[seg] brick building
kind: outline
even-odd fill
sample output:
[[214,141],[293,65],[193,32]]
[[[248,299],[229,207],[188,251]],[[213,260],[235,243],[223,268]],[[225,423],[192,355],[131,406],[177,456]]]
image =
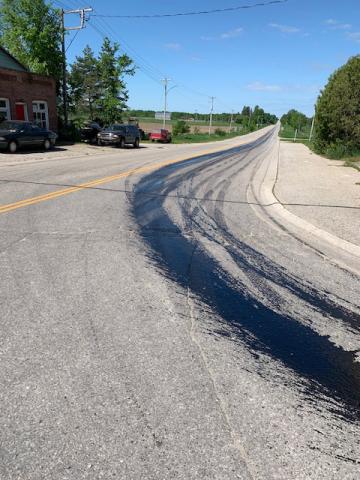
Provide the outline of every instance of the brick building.
[[44,127],[57,131],[56,93],[56,87],[55,80],[50,77],[32,73],[12,56],[4,49],[0,46],[0,116],[4,119],[33,121]]

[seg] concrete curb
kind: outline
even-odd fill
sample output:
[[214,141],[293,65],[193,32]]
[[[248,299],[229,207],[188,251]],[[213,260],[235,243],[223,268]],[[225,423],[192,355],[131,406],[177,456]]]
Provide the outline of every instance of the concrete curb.
[[[333,258],[339,265],[344,266],[349,270],[358,275],[360,272],[357,267],[354,268],[351,260],[360,261],[360,246],[343,239],[318,227],[289,211],[280,201],[276,196],[274,192],[278,177],[278,172],[280,153],[280,141],[277,137],[274,146],[264,162],[259,168],[254,178],[253,187],[256,191],[254,192],[260,204],[265,208],[267,213],[282,226],[296,232],[300,237],[305,237],[307,243],[314,245],[316,249],[319,249],[319,242],[321,246],[320,250],[328,256]],[[333,253],[334,248],[343,252],[346,258],[345,262],[330,254]],[[328,253],[330,248],[331,253]]]

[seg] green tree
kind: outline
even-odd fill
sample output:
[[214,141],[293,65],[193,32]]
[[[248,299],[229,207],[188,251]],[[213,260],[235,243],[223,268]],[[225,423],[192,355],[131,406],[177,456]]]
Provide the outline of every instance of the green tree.
[[97,109],[97,103],[100,97],[100,75],[98,62],[91,48],[87,45],[83,51],[82,56],[77,56],[75,61],[72,65],[68,76],[69,94],[69,100],[70,106],[73,112],[84,113],[91,119],[98,116]]
[[244,117],[248,117],[249,119],[250,115],[251,117],[252,111],[250,106],[244,106],[242,110],[242,111],[241,115]]
[[190,126],[183,120],[178,120],[175,124],[173,128],[173,135],[176,136],[183,134],[189,133],[190,131]]
[[332,74],[326,86],[319,96],[316,108],[316,128],[315,145],[318,150],[325,153],[328,150],[336,150],[340,156],[360,150],[360,55],[348,59],[349,61],[345,65]]
[[33,72],[41,74],[49,75],[58,80],[61,78],[61,67],[62,63],[61,46],[61,22],[59,11],[52,7],[43,0],[1,0],[0,5],[0,30],[1,34],[0,41],[1,45],[5,48],[21,62]]
[[97,63],[98,64],[100,93],[99,106],[100,108],[99,113],[105,123],[109,124],[120,120],[122,112],[126,107],[126,103],[128,99],[128,92],[124,78],[127,74],[131,76],[135,74],[135,68],[132,59],[126,54],[120,55],[118,54],[120,47],[117,43],[112,44],[108,38],[105,38],[102,47]]
[[288,113],[284,114],[281,118],[281,122],[283,125],[287,125],[291,126],[294,130],[296,129],[301,130],[312,121],[302,113],[294,109],[291,109]]
[[128,93],[124,77],[127,75],[134,75],[135,69],[132,61],[126,54],[120,55],[118,53],[120,48],[118,44],[112,44],[108,38],[105,38],[99,55],[96,57],[90,47],[86,46],[81,56],[77,56],[75,61],[71,66],[69,74],[69,94],[72,110],[77,113],[86,115],[91,119],[97,118],[105,124],[111,124],[122,120],[122,112],[127,108],[126,103],[128,99]]

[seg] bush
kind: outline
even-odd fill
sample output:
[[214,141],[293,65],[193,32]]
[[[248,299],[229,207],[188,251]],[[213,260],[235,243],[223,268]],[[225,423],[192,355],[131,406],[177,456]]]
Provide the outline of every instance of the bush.
[[316,122],[315,147],[319,152],[327,154],[335,158],[340,158],[360,149],[360,55],[351,58],[343,67],[342,67],[332,74],[326,86],[319,96],[316,108]]
[[174,136],[176,136],[188,133],[190,132],[190,127],[186,122],[182,120],[178,120],[173,127],[172,132]]
[[73,142],[78,141],[80,141],[80,133],[79,131],[73,123],[71,123],[67,126],[61,126],[58,131],[59,139],[60,140]]
[[219,128],[216,128],[214,134],[215,132],[215,135],[219,136],[224,137],[226,136],[226,132],[223,130]]
[[331,159],[341,159],[345,157],[349,157],[358,152],[356,151],[355,151],[351,148],[350,148],[346,145],[340,142],[337,142],[326,147],[325,151],[319,152],[325,154],[325,156]]

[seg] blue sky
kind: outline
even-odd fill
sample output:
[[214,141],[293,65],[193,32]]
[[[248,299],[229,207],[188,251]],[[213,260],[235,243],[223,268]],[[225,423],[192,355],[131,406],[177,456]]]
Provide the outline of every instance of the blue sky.
[[[117,40],[139,67],[136,76],[127,80],[130,96],[129,107],[161,110],[163,103],[163,88],[160,80],[165,75],[171,78],[173,88],[169,93],[169,110],[208,112],[210,105],[208,96],[215,96],[215,111],[220,112],[241,109],[244,104],[254,105],[258,104],[268,111],[280,115],[292,108],[296,108],[311,116],[319,90],[324,86],[333,70],[345,63],[350,56],[358,54],[360,47],[360,0],[289,0],[288,3],[234,12],[200,16],[152,19],[124,19],[91,17],[87,27],[78,34],[68,51],[69,63],[88,43],[97,53],[102,41],[101,35],[107,34],[112,40]],[[87,0],[97,14],[130,15],[178,12],[231,7],[239,5],[256,3],[257,0],[160,0],[153,2],[142,0],[121,1],[117,0]],[[57,2],[68,7],[85,6],[80,0],[64,0]],[[73,34],[66,39],[69,44]]]

